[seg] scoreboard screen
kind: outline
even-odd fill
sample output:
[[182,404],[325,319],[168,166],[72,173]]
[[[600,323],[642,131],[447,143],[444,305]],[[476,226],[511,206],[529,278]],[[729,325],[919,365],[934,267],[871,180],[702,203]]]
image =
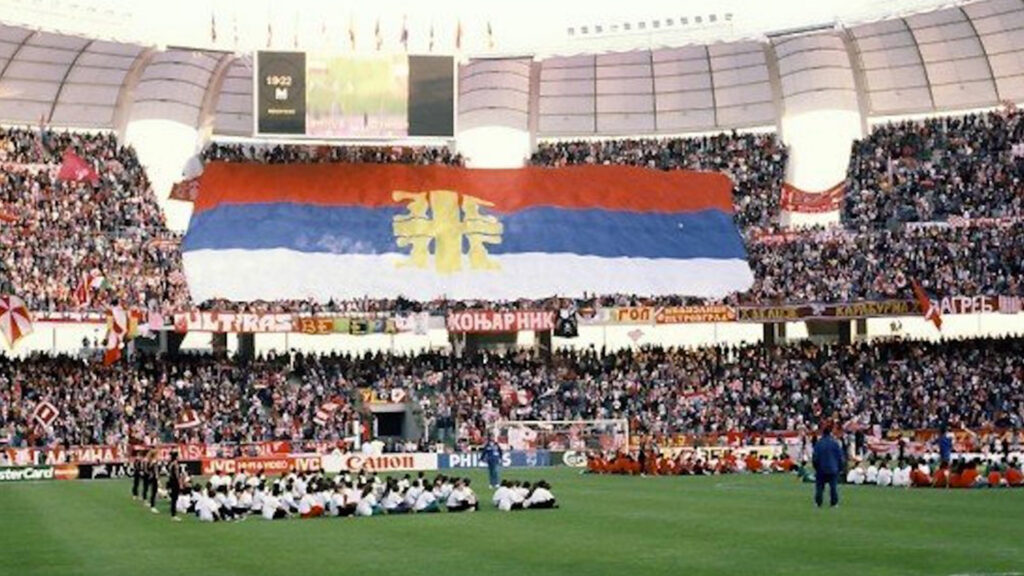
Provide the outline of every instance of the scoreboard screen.
[[351,138],[452,137],[454,133],[454,59],[447,56],[372,55],[363,56],[261,51],[257,53],[255,71],[257,115],[255,133],[261,136],[275,135],[317,138]]
[[258,124],[256,132],[263,134],[306,134],[306,57],[304,53],[296,52],[259,52],[256,69],[257,79]]

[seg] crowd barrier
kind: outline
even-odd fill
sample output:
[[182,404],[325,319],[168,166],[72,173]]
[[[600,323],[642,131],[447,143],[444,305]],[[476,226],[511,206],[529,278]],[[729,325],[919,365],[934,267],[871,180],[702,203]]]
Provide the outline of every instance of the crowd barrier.
[[[815,320],[846,320],[868,318],[914,316],[922,313],[918,301],[909,298],[871,301],[857,301],[837,303],[795,303],[743,305],[735,306],[722,304],[679,306],[585,307],[560,310],[529,309],[509,311],[470,310],[427,313],[244,313],[212,311],[177,313],[168,317],[173,321],[152,329],[182,333],[200,332],[304,334],[309,335],[347,334],[354,335],[414,333],[424,335],[430,330],[444,329],[454,333],[478,333],[515,332],[523,330],[557,330],[561,318],[572,317],[579,326],[646,325],[650,326],[697,323],[764,323]],[[1024,297],[993,294],[968,294],[933,298],[932,303],[942,316],[988,313],[1015,315],[1024,311]],[[107,316],[96,313],[64,312],[60,313],[35,312],[34,321],[59,323],[102,322]]]

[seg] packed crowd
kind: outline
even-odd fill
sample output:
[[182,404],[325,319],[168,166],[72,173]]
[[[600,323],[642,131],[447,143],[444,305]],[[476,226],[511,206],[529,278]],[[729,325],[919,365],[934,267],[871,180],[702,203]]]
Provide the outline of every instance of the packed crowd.
[[[837,302],[910,297],[909,278],[918,279],[934,295],[1022,294],[1021,278],[1024,261],[1021,220],[983,226],[888,226],[894,221],[936,220],[951,216],[1016,217],[1021,212],[1021,113],[1013,111],[881,126],[854,147],[844,216],[849,227],[773,234],[786,158],[786,147],[772,134],[726,134],[697,138],[584,141],[542,144],[530,161],[539,166],[589,163],[633,164],[662,169],[721,169],[733,177],[738,222],[744,230],[755,283],[749,291],[729,296],[724,303]],[[562,308],[571,304],[561,299],[502,302],[411,301],[400,298],[339,301],[190,302],[182,269],[178,238],[169,231],[133,149],[121,146],[111,134],[63,133],[49,130],[7,129],[0,132],[0,209],[14,221],[0,225],[0,287],[18,294],[36,311],[64,311],[80,309],[74,293],[84,273],[96,269],[107,281],[92,293],[88,309],[102,310],[111,302],[165,313],[193,308],[258,312],[350,312],[425,311],[440,313],[459,308],[525,309]],[[463,158],[446,148],[273,145],[213,143],[201,153],[205,161],[306,162],[387,162],[461,165]],[[651,298],[640,294],[592,295],[573,302],[577,307],[700,304],[706,301],[679,296]],[[93,165],[100,177],[99,185],[59,181],[55,175],[62,153],[70,148]]]
[[447,147],[369,146],[354,146],[245,144],[235,143],[213,142],[204,149],[201,157],[204,162],[222,161],[229,162],[250,162],[280,164],[309,163],[359,163],[428,165],[435,164],[458,166],[464,165],[462,156]]
[[753,303],[788,302],[843,302],[892,298],[907,298],[911,296],[911,279],[917,279],[933,295],[1024,294],[1024,220],[1006,226],[914,227],[891,230],[881,229],[855,233],[841,229],[807,231],[781,242],[753,242],[748,246],[750,262],[756,282],[748,292],[736,295],[737,301]]
[[[120,145],[113,134],[62,133],[43,130],[8,128],[0,130],[0,208],[11,222],[0,223],[0,291],[14,291],[35,311],[68,311],[80,307],[73,295],[83,276],[95,268],[108,280],[104,288],[92,291],[90,308],[99,309],[114,301],[144,309],[165,309],[185,301],[187,296],[177,237],[168,230],[145,173],[132,148]],[[64,181],[56,178],[62,155],[68,148],[87,161],[100,177],[98,183]]]
[[891,226],[895,223],[939,221],[952,217],[981,218],[1024,217],[1024,113],[1012,109],[992,112],[895,123],[875,127],[869,136],[853,144],[848,175],[849,183],[843,210],[844,223],[854,228]]
[[787,154],[786,148],[775,134],[740,134],[733,132],[704,137],[660,139],[626,139],[541,143],[531,159],[533,165],[556,166],[580,164],[615,164],[641,166],[664,170],[678,169],[720,171],[729,174],[734,183],[733,191],[737,222],[743,229],[770,227],[777,224],[781,187],[784,176]]
[[[659,439],[677,434],[723,434],[733,431],[792,431],[813,429],[824,415],[866,429],[893,430],[935,428],[947,422],[968,427],[1024,427],[1024,338],[818,346],[807,342],[770,348],[760,346],[625,350],[605,353],[594,350],[557,352],[551,363],[529,352],[467,354],[461,358],[437,351],[410,356],[376,354],[354,357],[335,355],[270,357],[247,363],[207,357],[183,357],[172,361],[143,357],[103,370],[77,358],[0,359],[0,440],[14,446],[184,442],[216,443],[314,439],[335,440],[350,436],[352,422],[366,408],[361,391],[371,389],[377,396],[418,403],[428,430],[454,430],[458,440],[473,445],[481,443],[497,420],[629,419],[631,433]],[[31,422],[35,407],[46,400],[61,411],[51,426],[43,428]],[[186,429],[175,429],[176,420],[186,409],[195,411],[198,423]],[[317,423],[317,413],[328,401],[335,405],[330,416]]]

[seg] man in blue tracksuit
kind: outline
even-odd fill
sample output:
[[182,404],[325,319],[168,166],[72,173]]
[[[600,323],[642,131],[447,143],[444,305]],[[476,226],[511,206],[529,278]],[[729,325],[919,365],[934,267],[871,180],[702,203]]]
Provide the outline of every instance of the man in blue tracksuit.
[[952,439],[948,432],[947,426],[944,423],[940,428],[939,437],[937,442],[940,456],[940,464],[948,467],[950,464],[953,445]]
[[503,453],[501,448],[492,437],[484,446],[482,452],[482,459],[487,463],[489,478],[489,484],[492,489],[497,488],[500,482],[499,471],[502,459]]
[[818,507],[822,506],[824,486],[828,483],[830,490],[830,507],[837,507],[839,502],[838,488],[837,484],[840,473],[845,469],[845,458],[841,446],[832,435],[831,426],[826,425],[823,430],[821,438],[814,444],[812,461],[815,471],[815,503]]

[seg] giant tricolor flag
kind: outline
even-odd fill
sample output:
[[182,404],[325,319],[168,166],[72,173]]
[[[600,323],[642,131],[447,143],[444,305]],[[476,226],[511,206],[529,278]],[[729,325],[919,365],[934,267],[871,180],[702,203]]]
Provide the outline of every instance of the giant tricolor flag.
[[183,243],[184,263],[190,289],[197,302],[218,297],[240,300],[266,299],[390,297],[476,299],[536,298],[556,295],[575,297],[588,293],[672,294],[717,297],[749,288],[753,280],[742,241],[733,219],[731,181],[723,174],[682,171],[667,172],[629,166],[589,166],[482,170],[437,166],[350,164],[280,165],[213,163],[205,168],[189,229]]

